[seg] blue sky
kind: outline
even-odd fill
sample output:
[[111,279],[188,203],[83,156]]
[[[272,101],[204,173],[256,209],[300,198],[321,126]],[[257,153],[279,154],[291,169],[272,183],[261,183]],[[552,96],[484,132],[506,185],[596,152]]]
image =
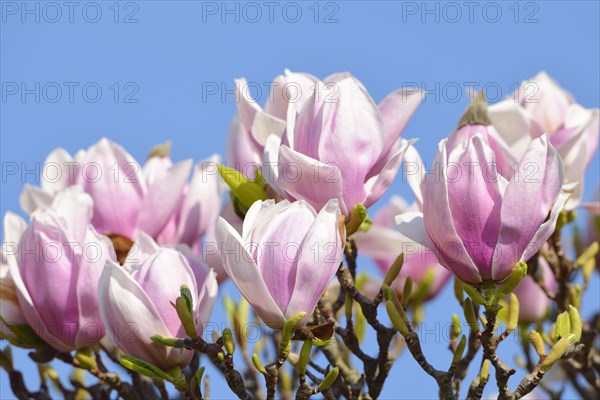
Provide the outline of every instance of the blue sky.
[[[0,154],[3,168],[0,212],[19,211],[18,196],[25,181],[35,183],[36,170],[50,151],[59,145],[72,152],[90,145],[105,136],[123,145],[140,161],[155,143],[173,140],[173,159],[203,159],[214,153],[224,153],[229,122],[234,114],[233,78],[244,77],[263,89],[261,100],[266,100],[266,84],[286,68],[323,77],[337,71],[349,71],[363,82],[377,102],[397,87],[419,85],[430,92],[404,132],[404,138],[420,138],[417,146],[426,162],[432,161],[437,142],[452,130],[467,102],[466,87],[485,88],[489,98],[496,101],[510,94],[517,83],[545,69],[587,107],[600,106],[600,50],[599,3],[595,1],[475,2],[471,7],[463,2],[326,1],[322,2],[198,2],[194,1],[76,2],[67,7],[61,2],[0,1],[0,79],[2,86],[0,105]],[[381,398],[435,398],[436,384],[422,373],[414,361],[405,353],[395,366]],[[427,307],[428,323],[444,325],[456,309],[449,289]],[[444,342],[431,333],[424,347],[434,366],[446,368],[451,357]],[[598,275],[583,303],[587,314],[599,308]],[[587,198],[598,186],[599,158],[597,154],[587,173]],[[213,369],[211,376],[213,398],[231,397]],[[410,197],[407,185],[399,177],[375,209],[394,193]],[[12,398],[5,373],[0,374],[0,399]],[[17,363],[24,371],[34,371],[24,352],[17,352]],[[502,354],[506,361],[512,363],[513,343]],[[8,175],[6,168],[17,163],[18,175]],[[222,309],[217,307],[213,320],[224,321]],[[232,285],[226,285],[222,290],[233,295],[236,291]],[[360,268],[370,270],[369,260],[363,260]]]

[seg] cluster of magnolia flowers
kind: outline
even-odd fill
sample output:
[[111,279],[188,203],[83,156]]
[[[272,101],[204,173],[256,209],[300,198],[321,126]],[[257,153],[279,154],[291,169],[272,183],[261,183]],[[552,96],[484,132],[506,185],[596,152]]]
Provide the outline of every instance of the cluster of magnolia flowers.
[[[190,364],[193,351],[165,344],[155,338],[199,337],[210,318],[220,282],[230,278],[263,322],[278,331],[293,323],[293,330],[309,326],[317,304],[333,281],[348,243],[374,260],[384,276],[388,274],[399,254],[403,253],[403,267],[390,285],[401,298],[409,280],[415,285],[428,281],[425,298],[433,298],[453,276],[476,290],[506,283],[520,263],[536,261],[538,276],[526,275],[513,293],[521,300],[520,321],[536,322],[545,316],[550,302],[545,292],[556,291],[556,278],[541,251],[554,231],[561,213],[584,205],[598,214],[598,204],[582,202],[585,172],[599,145],[599,110],[581,107],[544,72],[533,78],[538,92],[531,98],[523,94],[488,107],[478,95],[449,136],[441,141],[429,174],[416,149],[419,143],[400,136],[425,94],[412,90],[395,90],[377,105],[357,78],[343,72],[320,80],[311,75],[287,72],[275,79],[272,99],[262,108],[250,97],[242,79],[238,83],[238,114],[231,128],[226,168],[216,155],[193,166],[191,159],[173,164],[167,146],[156,146],[142,166],[122,146],[105,139],[73,155],[59,148],[47,157],[40,187],[26,185],[19,200],[30,221],[10,212],[5,214],[0,287],[2,337],[21,347],[38,347],[41,342],[62,353],[85,349],[105,340],[116,344],[121,352],[165,371]],[[415,200],[412,205],[397,196],[369,218],[366,211],[385,194],[403,165]],[[374,296],[382,285],[372,283]]]

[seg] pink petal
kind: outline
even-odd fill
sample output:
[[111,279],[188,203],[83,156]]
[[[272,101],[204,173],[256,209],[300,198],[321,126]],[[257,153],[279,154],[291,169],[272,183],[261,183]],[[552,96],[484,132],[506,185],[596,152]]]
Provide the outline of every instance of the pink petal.
[[285,321],[282,311],[278,307],[269,293],[258,267],[248,252],[242,239],[232,226],[227,223],[223,218],[218,219],[216,231],[216,238],[218,243],[223,246],[222,254],[223,260],[223,267],[247,301],[251,304],[260,317],[267,325],[276,329],[282,327]]
[[219,156],[215,155],[210,158],[202,161],[195,166],[194,173],[187,192],[184,197],[178,222],[176,238],[177,242],[185,243],[193,247],[209,227],[214,224],[220,212],[221,204],[221,179],[217,171],[216,165],[220,162]]
[[434,165],[439,170],[428,175],[423,186],[423,194],[424,198],[423,209],[424,223],[428,234],[437,249],[436,255],[442,264],[448,268],[463,281],[473,284],[479,284],[482,278],[472,259],[467,252],[462,240],[455,229],[449,202],[448,183],[448,161],[446,153],[446,140],[442,140]]
[[546,219],[559,194],[563,179],[562,163],[556,150],[549,143],[548,136],[544,135],[533,141],[520,162],[519,169],[511,179],[505,193],[501,210],[501,226],[497,245],[494,253],[492,269],[492,279],[501,280],[509,274],[515,263],[519,262],[528,246],[536,244],[531,242],[539,228]]
[[280,75],[275,78],[271,86],[271,92],[268,100],[264,108],[265,112],[272,115],[277,118],[285,121],[287,117],[288,105],[291,103],[300,103],[309,98],[313,89],[315,84],[319,80],[310,74],[302,73],[296,73],[286,70],[283,75]]
[[458,171],[459,175],[454,178],[451,177],[447,183],[448,199],[455,231],[462,241],[471,259],[478,269],[482,279],[487,280],[491,279],[492,256],[497,242],[500,226],[500,214],[502,199],[499,183],[501,176],[496,170],[494,154],[482,135],[477,134],[453,150],[449,158],[449,164],[454,171]]
[[347,78],[335,83],[333,94],[323,99],[322,128],[319,143],[319,161],[334,165],[340,169],[343,185],[344,201],[348,207],[352,207],[365,199],[364,183],[385,150],[385,137],[383,125],[376,105],[360,83],[353,78]]
[[[306,201],[318,211],[331,199],[341,199],[343,189],[341,172],[338,167],[321,162],[310,158],[283,145],[279,149],[279,162],[278,185],[295,199],[302,199]],[[346,209],[345,202],[341,202],[342,213],[347,213]],[[364,192],[363,187],[363,183],[361,183],[360,189],[356,188],[360,192]],[[364,193],[362,194],[359,203],[364,197]]]
[[83,249],[83,256],[77,280],[77,303],[79,311],[79,323],[80,325],[75,342],[75,347],[80,348],[88,347],[92,344],[99,342],[105,334],[105,328],[100,316],[98,298],[98,284],[105,265],[107,260],[116,261],[116,255],[114,252],[112,243],[106,236],[98,234],[91,225],[88,225],[87,233],[84,240]]
[[77,175],[78,169],[74,159],[71,156],[64,148],[57,148],[49,154],[44,163],[44,169],[42,174],[41,185],[42,189],[50,193],[55,193],[64,188],[73,184],[75,181]]
[[156,237],[168,222],[176,208],[179,204],[183,191],[188,179],[192,165],[192,160],[187,160],[176,164],[155,180],[153,184],[149,186],[147,194],[143,200],[141,205],[137,223],[137,228],[145,232],[152,237]]
[[[75,348],[75,336],[78,328],[79,316],[77,301],[77,276],[82,257],[81,252],[72,249],[81,248],[81,242],[77,243],[71,238],[58,225],[51,225],[49,220],[40,215],[34,217],[22,237],[19,249],[18,260],[21,277],[34,307],[44,323],[44,327],[51,329],[60,342],[72,348]],[[36,327],[31,324],[37,321],[27,318],[30,314],[25,312],[26,317],[34,329],[45,334],[43,327]]]
[[19,203],[21,207],[26,213],[31,214],[37,209],[43,210],[50,207],[53,199],[53,195],[46,191],[38,187],[33,186],[26,183],[19,198]]
[[93,225],[101,233],[110,232],[132,237],[135,229],[139,211],[146,189],[139,164],[120,146],[105,139],[101,139],[98,143],[89,149],[81,162],[82,168],[77,182],[85,191],[91,195],[94,201],[94,208]]
[[385,140],[384,144],[385,148],[390,147],[402,133],[408,122],[424,98],[425,92],[420,90],[406,89],[401,89],[391,93],[385,98],[381,102],[378,107],[384,127]]
[[343,247],[346,237],[340,237],[338,223],[340,212],[337,200],[331,199],[323,208],[317,216],[300,246],[301,251],[299,256],[294,290],[285,314],[289,318],[304,310],[308,315],[301,325],[306,323],[312,314],[319,298],[331,282],[343,258]]
[[149,338],[154,335],[173,336],[162,321],[161,316],[148,296],[136,281],[123,269],[112,261],[107,261],[105,268],[100,279],[98,292],[100,309],[100,313],[107,329],[108,336],[127,354],[151,363],[165,370],[177,365],[186,366],[193,356],[191,351],[170,348],[156,344]]
[[182,254],[174,250],[165,248],[161,248],[144,261],[141,267],[133,276],[135,280],[145,292],[154,305],[162,321],[173,337],[185,337],[185,332],[176,311],[169,302],[174,302],[180,294],[180,287],[187,284],[194,298],[194,307],[197,308],[197,302],[195,297],[198,292],[196,280],[193,272],[188,262]]
[[375,175],[369,178],[365,183],[366,196],[365,197],[363,203],[365,207],[369,207],[377,201],[387,190],[392,183],[400,167],[406,150],[412,143],[405,140],[399,139],[401,142],[397,151],[393,153],[381,170]]
[[285,310],[288,306],[296,281],[296,273],[301,243],[314,221],[315,213],[311,206],[301,200],[290,204],[280,203],[272,206],[278,209],[277,213],[266,220],[264,214],[260,216],[261,222],[265,225],[265,229],[256,238],[258,242],[253,242],[256,252],[254,257],[258,265],[267,288],[280,310]]

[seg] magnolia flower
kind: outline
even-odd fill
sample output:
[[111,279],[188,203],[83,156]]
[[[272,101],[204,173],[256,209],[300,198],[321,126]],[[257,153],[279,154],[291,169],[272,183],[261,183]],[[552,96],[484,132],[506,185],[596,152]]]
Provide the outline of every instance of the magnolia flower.
[[21,204],[25,211],[30,212],[48,207],[57,192],[70,185],[79,185],[94,199],[94,206],[92,223],[99,232],[117,234],[132,238],[142,231],[156,238],[165,227],[181,203],[182,196],[192,165],[191,159],[174,165],[150,181],[146,179],[139,164],[121,146],[106,139],[101,139],[98,143],[78,154],[74,160],[62,149],[55,150],[49,157],[53,164],[45,164],[44,171],[51,165],[59,169],[59,175],[66,178],[51,186],[43,179],[41,189],[27,185],[21,197]]
[[270,181],[274,179],[274,186],[291,199],[303,199],[319,211],[331,198],[338,199],[342,213],[348,215],[359,202],[369,207],[383,195],[396,175],[409,142],[400,138],[403,129],[419,104],[422,96],[420,92],[399,90],[389,95],[377,106],[359,81],[350,75],[342,73],[326,78],[324,82],[316,82],[310,98],[303,102],[290,105],[285,133],[281,138],[275,135],[269,136],[265,149],[265,162],[277,169],[267,173]]
[[187,367],[193,355],[193,351],[168,347],[154,343],[150,338],[155,335],[167,337],[187,337],[185,330],[172,303],[180,294],[180,288],[183,284],[188,286],[192,295],[193,307],[193,317],[198,323],[197,327],[198,335],[202,334],[204,325],[210,317],[218,289],[214,271],[206,269],[194,272],[186,258],[176,250],[158,247],[150,238],[142,235],[140,241],[136,242],[138,251],[129,255],[122,267],[112,261],[108,261],[100,278],[98,293],[100,313],[107,328],[107,334],[121,349],[125,354],[141,359],[166,370],[176,366]]
[[[7,259],[15,257],[20,239],[27,226],[26,222],[19,216],[11,212],[7,212],[4,217],[4,242],[2,246],[0,265],[0,337],[14,338],[14,334],[7,328],[6,324],[18,326],[26,324],[26,320],[19,306],[17,296],[16,288],[10,273],[10,268]],[[16,262],[13,258],[13,263]]]
[[[517,297],[519,301],[519,322],[526,323],[533,323],[541,321],[543,317],[547,314],[550,303],[549,299],[532,276],[526,275],[513,292]],[[551,269],[544,257],[538,256],[538,269],[536,274],[550,292],[556,292],[558,285]]]
[[104,335],[104,326],[99,315],[97,293],[98,280],[106,260],[116,260],[110,239],[97,233],[90,223],[92,218],[93,202],[90,196],[77,187],[71,187],[59,192],[48,209],[35,211],[31,217],[31,221],[21,238],[16,256],[8,258],[10,273],[15,285],[20,307],[26,321],[43,340],[59,351],[68,351],[87,347],[99,341]]
[[373,258],[381,273],[385,275],[399,254],[404,251],[404,262],[399,275],[393,283],[391,287],[401,295],[406,280],[409,276],[416,285],[421,284],[429,269],[433,269],[434,277],[427,294],[429,298],[436,296],[451,276],[451,273],[438,262],[433,251],[427,249],[405,237],[395,228],[394,217],[415,209],[415,205],[409,206],[400,196],[393,196],[390,201],[374,215],[371,226],[367,232],[358,232],[353,235],[359,253]]
[[304,311],[308,314],[298,326],[304,326],[315,308],[318,300],[328,286],[342,259],[345,231],[340,222],[340,212],[337,200],[330,200],[318,214],[308,203],[301,201],[291,203],[286,200],[276,203],[272,200],[255,202],[246,214],[241,235],[221,217],[217,224],[216,237],[221,246],[221,253],[225,270],[236,286],[266,324],[275,329],[280,329],[286,320]]
[[477,285],[489,281],[500,282],[508,276],[516,263],[527,260],[536,253],[554,230],[556,220],[568,197],[561,189],[563,175],[560,157],[545,135],[533,140],[519,163],[519,168],[509,182],[496,171],[494,154],[483,135],[476,134],[448,154],[446,139],[440,142],[433,173],[428,175],[423,186],[423,212],[405,213],[397,218],[400,232],[431,249],[435,249],[438,260],[464,282]]
[[238,110],[238,116],[233,120],[230,130],[227,159],[229,165],[250,177],[254,177],[254,170],[262,165],[263,152],[268,136],[273,134],[280,138],[286,127],[288,108],[290,104],[301,104],[309,98],[318,79],[310,74],[302,73],[294,73],[286,69],[283,75],[277,76],[272,83],[268,99],[264,108],[260,107],[250,94],[252,87],[244,78],[235,80],[236,102]]
[[579,183],[574,187],[566,209],[574,209],[579,203],[583,194],[583,182],[586,169],[598,148],[600,109],[587,109],[576,103],[572,95],[559,86],[546,72],[541,72],[530,81],[523,83],[513,97],[489,107],[490,117],[502,138],[506,141],[516,159],[520,159],[527,149],[530,142],[546,132],[551,144],[556,147],[564,163],[564,183]]

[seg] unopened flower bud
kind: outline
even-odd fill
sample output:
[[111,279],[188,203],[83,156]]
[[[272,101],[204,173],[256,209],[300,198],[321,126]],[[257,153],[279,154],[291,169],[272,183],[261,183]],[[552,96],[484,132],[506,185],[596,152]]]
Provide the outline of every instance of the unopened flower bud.
[[543,357],[546,356],[546,351],[545,347],[544,342],[541,336],[536,330],[532,330],[529,336],[530,343],[531,343],[539,357]]
[[455,365],[461,360],[466,344],[466,337],[467,336],[463,335],[460,340],[456,349],[454,353],[452,364]]
[[580,315],[577,309],[569,304],[568,308],[568,312],[570,324],[570,334],[574,335],[575,342],[581,340],[582,330],[582,324]]
[[254,365],[257,370],[263,374],[266,374],[266,370],[259,357],[258,354],[254,353],[252,356],[252,360]]
[[235,344],[231,330],[229,328],[225,328],[222,335],[225,349],[226,350],[228,355],[233,355],[235,351]]
[[557,316],[556,323],[556,328],[554,337],[555,341],[559,340],[561,338],[566,338],[571,332],[571,326],[569,313],[566,311]]
[[408,336],[408,329],[406,325],[395,306],[394,306],[393,302],[388,301],[386,304],[386,309],[390,319],[395,328],[404,336]]
[[329,372],[321,383],[317,388],[317,392],[321,392],[328,389],[335,381],[336,380],[339,373],[339,369],[340,368],[336,367]]
[[390,268],[386,274],[383,281],[385,285],[390,286],[391,286],[392,283],[397,277],[400,272],[404,262],[404,253],[401,253],[392,264]]
[[507,324],[507,330],[506,328],[507,333],[513,332],[516,328],[518,324],[519,314],[519,301],[515,293],[511,293],[510,297]]
[[466,298],[464,302],[464,306],[463,306],[465,318],[471,329],[474,333],[478,333],[480,330],[479,324],[477,320],[473,306],[473,305],[470,298]]

